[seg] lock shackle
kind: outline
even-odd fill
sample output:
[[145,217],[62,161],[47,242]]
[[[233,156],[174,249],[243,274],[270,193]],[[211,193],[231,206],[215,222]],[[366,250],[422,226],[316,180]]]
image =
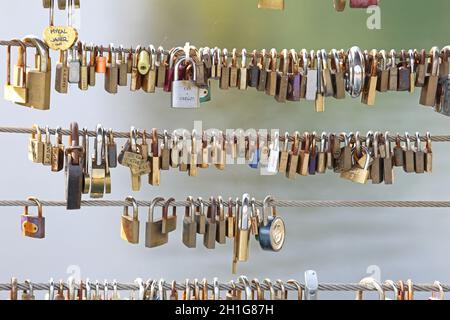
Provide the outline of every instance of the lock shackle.
[[288,51],[287,49],[283,49],[280,54],[280,60],[278,68],[278,72],[282,74],[283,75],[287,75],[289,63],[288,62]]
[[222,66],[227,68],[229,65],[228,60],[228,56],[229,54],[227,49],[225,48],[224,47],[222,54],[221,62]]
[[327,138],[327,134],[326,132],[322,132],[321,137],[321,141],[320,152],[323,153],[325,152],[326,148]]
[[300,65],[302,69],[304,74],[306,74],[309,69],[308,62],[308,53],[306,49],[302,49],[300,52],[300,61],[301,61]]
[[321,53],[322,63],[322,69],[327,69],[328,67],[328,54],[326,50],[325,49],[321,49]]
[[304,139],[303,137],[304,141],[303,142],[304,148],[303,150],[307,153],[309,153],[310,149],[311,140],[310,139],[310,134],[307,132],[304,133]]
[[191,134],[191,153],[196,153],[197,151],[197,135],[196,130],[193,130]]
[[277,66],[278,60],[277,62],[278,56],[277,49],[273,48],[270,50],[270,57],[269,70],[273,72],[276,71],[277,71]]
[[[33,202],[36,204],[38,211],[38,217],[41,218],[42,218],[43,214],[43,206],[41,202],[35,197],[32,196],[27,198],[27,201],[32,202]],[[28,205],[24,207],[24,215],[29,215],[29,207]]]
[[253,66],[257,66],[258,62],[259,55],[257,50],[255,49],[254,49],[251,54],[251,65]]
[[314,158],[316,154],[317,152],[317,147],[316,149],[317,141],[316,142],[317,133],[315,131],[310,135],[309,142],[310,140],[310,149],[313,156]]
[[[369,62],[371,62],[370,67],[371,76],[373,76],[377,74],[378,58],[378,52],[376,49],[372,49],[369,55]],[[406,63],[406,61],[403,62]]]
[[250,300],[252,299],[252,295],[253,291],[250,282],[247,277],[243,276],[240,276],[238,280],[238,283],[240,283],[244,285],[245,291],[244,289],[245,295],[245,300]]
[[154,46],[155,45],[150,44],[148,47],[148,51],[150,54],[150,70],[155,70],[157,61],[157,52]]
[[[187,69],[187,65],[190,63],[195,65],[190,57],[183,57],[179,59],[178,59],[175,65],[174,81],[180,81],[179,76],[179,68],[181,65],[181,63],[185,63]],[[195,66],[191,69],[193,69],[193,81],[196,81],[197,77],[197,71],[195,67]],[[186,76],[185,77],[186,79]]]
[[[317,65],[316,52],[313,50],[311,50],[309,56],[309,63],[310,69],[316,69]],[[320,52],[317,52],[317,56],[319,53]]]
[[437,47],[433,47],[430,52],[430,61],[431,71],[431,75],[436,76],[439,74],[440,65],[439,64],[439,55],[440,57],[439,48]]
[[292,74],[298,74],[299,72],[299,58],[297,53],[294,48],[289,51],[289,60],[287,73]]
[[237,49],[235,48],[232,49],[232,54],[231,65],[233,68],[237,68]]
[[247,66],[247,51],[244,47],[241,51],[241,68],[246,68]]
[[256,206],[256,199],[253,197],[252,197],[250,202],[251,208],[251,215],[250,213],[251,218],[255,217],[259,222],[261,219],[260,213]]
[[113,43],[110,43],[109,45],[108,62],[109,63],[110,63],[112,67],[115,67],[117,62],[116,50]]
[[159,46],[157,50],[157,59],[156,66],[160,67],[162,63],[164,65],[166,62],[167,54],[162,46]]
[[224,205],[223,198],[220,196],[218,196],[216,201],[217,205],[218,214],[220,222],[221,220],[222,222],[225,218]]
[[28,35],[22,39],[22,42],[26,44],[32,44],[36,49],[37,54],[40,58],[40,63],[39,70],[42,72],[47,72],[49,67],[49,49],[47,45],[41,40],[35,36],[33,35]]
[[199,212],[200,215],[205,215],[204,212],[205,205],[202,197],[199,197],[197,198],[198,206],[196,206],[196,212]]
[[366,160],[364,166],[364,168],[363,169],[367,171],[369,169],[370,165],[370,152],[368,147],[364,146],[362,146],[363,154],[364,154],[368,155],[366,156]]
[[149,222],[153,222],[154,220],[154,211],[156,206],[160,203],[165,201],[166,200],[162,197],[155,197],[151,202],[150,207],[149,205],[148,220]]
[[288,152],[288,148],[290,136],[289,132],[285,132],[284,141],[283,150],[284,152]]
[[353,46],[355,47],[350,48],[347,54],[346,69],[348,73],[348,78],[346,81],[346,89],[349,94],[354,98],[359,97],[362,91],[365,75],[365,69],[364,65],[365,59],[363,53],[359,47]]
[[151,149],[153,157],[158,157],[159,155],[159,147],[158,132],[156,128],[153,128],[152,131],[152,136],[151,141],[152,141],[151,145]]
[[[17,64],[22,67],[22,71],[23,87],[26,87],[26,73],[27,51],[25,43],[22,40],[18,39],[11,39],[11,42],[16,43],[19,45],[19,51]],[[8,46],[7,47],[7,85],[11,85],[11,45],[10,45]]]
[[217,208],[217,203],[215,198],[214,197],[210,197],[210,203],[208,207],[208,210],[207,217],[210,218],[212,223],[214,223],[216,222]]
[[415,65],[416,61],[415,57],[415,53],[413,49],[410,49],[408,52],[410,63],[410,72],[413,73],[415,72]]
[[381,138],[384,136],[379,132],[375,132],[374,137],[374,141],[373,145],[374,149],[374,156],[377,157],[379,156],[379,147],[381,143]]
[[422,146],[420,134],[419,132],[416,132],[415,137],[416,135],[416,151],[421,152],[422,150]]
[[428,153],[431,153],[432,151],[432,140],[430,132],[427,132],[426,135],[426,148]]
[[277,215],[277,211],[275,206],[271,206],[271,203],[275,201],[271,195],[268,195],[263,201],[263,210],[262,214],[263,222],[263,226],[267,226],[268,224],[268,218],[269,216],[276,217]]
[[[163,206],[163,211],[162,215],[164,219],[167,219],[170,205],[173,203],[175,203],[175,198],[171,197],[173,198],[170,198],[166,201],[165,202]],[[176,206],[173,206],[172,209],[172,216],[175,217],[176,217]]]
[[45,128],[45,140],[46,144],[50,144],[51,143],[50,136],[51,138],[50,131],[48,124]]
[[250,214],[249,210],[250,204],[250,198],[249,194],[244,194],[242,198],[242,200],[239,212],[238,219],[238,226],[240,230],[249,230],[250,228]]
[[341,67],[339,56],[339,55],[336,49],[332,49],[329,55],[331,60],[330,63],[331,69],[338,73],[340,73],[342,68]]
[[180,47],[174,47],[176,48],[172,48],[169,53],[170,59],[169,63],[169,67],[171,70],[174,66],[175,61],[177,61],[180,55],[185,55],[184,48]]
[[94,158],[97,165],[101,165],[103,163],[103,159],[105,152],[104,134],[104,130],[101,124],[98,124],[97,127],[95,140],[94,145]]
[[233,210],[234,204],[233,206],[233,201],[232,197],[229,197],[228,202],[228,204],[227,217],[231,218],[235,217]]
[[268,287],[270,294],[270,300],[275,300],[276,296],[276,294],[273,285],[272,281],[270,279],[266,278],[265,280],[264,278],[263,284],[264,284]]
[[[129,202],[132,204],[133,210],[133,220],[138,220],[138,205],[136,199],[132,196],[128,196],[125,200],[125,202]],[[128,209],[128,205],[127,205],[125,206],[124,207],[124,214],[125,216],[129,216]]]
[[42,135],[40,127],[36,124],[34,124],[32,128],[33,128],[33,130],[31,134],[33,139],[36,139],[36,135],[37,135],[37,139],[38,141],[42,141]]
[[185,217],[193,217],[195,212],[195,202],[192,196],[188,196],[186,200],[188,203],[188,204],[185,208]]
[[[388,70],[387,69],[387,60],[386,51],[384,50],[380,50],[378,53],[378,63],[380,66],[382,71]],[[383,62],[380,62],[381,61]]]
[[258,63],[261,69],[266,70],[267,68],[266,61],[267,51],[266,49],[262,49],[259,53],[259,56]]
[[280,288],[280,290],[277,290],[277,295],[280,300],[286,300],[287,296],[287,292],[283,281],[281,280],[277,280],[276,282]]
[[82,131],[82,148],[85,150],[86,156],[83,156],[83,160],[82,160],[85,172],[89,172],[89,164],[86,158],[87,158],[89,151],[89,140],[88,131],[87,127],[84,127]]
[[412,150],[412,147],[409,133],[407,132],[405,132],[406,148],[407,152],[408,150]]
[[137,130],[133,125],[130,129],[130,135],[131,151],[135,153],[137,152],[137,134],[138,136]]

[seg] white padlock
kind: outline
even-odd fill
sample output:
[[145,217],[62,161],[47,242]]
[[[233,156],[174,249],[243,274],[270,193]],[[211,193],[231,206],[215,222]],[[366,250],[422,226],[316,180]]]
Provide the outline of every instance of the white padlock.
[[179,80],[179,68],[183,62],[186,64],[191,63],[195,63],[189,58],[182,57],[175,65],[174,80],[172,86],[172,108],[200,108],[200,92],[199,87],[195,84],[196,78],[196,69],[193,65],[193,80]]

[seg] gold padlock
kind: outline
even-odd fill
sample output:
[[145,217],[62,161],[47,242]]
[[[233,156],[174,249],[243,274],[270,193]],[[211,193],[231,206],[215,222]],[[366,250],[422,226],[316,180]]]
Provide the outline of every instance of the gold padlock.
[[155,207],[159,202],[163,202],[165,198],[159,197],[152,200],[149,210],[148,221],[146,224],[146,242],[145,246],[149,248],[154,248],[166,244],[168,241],[168,233],[162,233],[162,223],[163,223],[162,219],[154,221],[154,211]]
[[104,134],[103,126],[99,125],[97,127],[97,135],[95,139],[94,152],[92,157],[91,174],[91,190],[90,194],[91,198],[102,198],[105,192],[106,167],[105,160],[105,145],[103,140]]
[[28,149],[28,156],[29,160],[35,163],[43,163],[44,153],[44,144],[42,140],[42,137],[41,130],[38,125],[34,125],[32,134],[29,140]]
[[4,88],[4,99],[16,103],[20,103],[25,104],[28,99],[28,93],[26,81],[26,69],[25,65],[26,61],[26,48],[23,42],[17,39],[14,39],[11,41],[19,43],[18,55],[18,59],[16,64],[14,68],[14,78],[11,82],[11,46],[7,46],[7,73],[6,84]]

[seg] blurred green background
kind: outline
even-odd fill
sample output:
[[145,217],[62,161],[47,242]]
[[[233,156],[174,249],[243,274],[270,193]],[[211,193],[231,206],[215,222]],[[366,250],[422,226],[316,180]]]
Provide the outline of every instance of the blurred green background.
[[[448,44],[450,2],[446,0],[413,1],[405,0],[381,0],[381,30],[368,30],[366,24],[369,14],[364,10],[347,10],[342,13],[335,12],[331,0],[286,0],[285,12],[257,9],[257,0],[139,0],[117,1],[82,1],[80,40],[101,44],[146,45],[150,43],[168,48],[181,45],[188,41],[197,46],[257,49],[266,48],[346,49],[356,44],[364,49],[398,49],[442,47]],[[192,128],[194,120],[202,121],[204,128],[258,128],[309,131],[353,131],[430,132],[434,134],[450,134],[450,120],[418,104],[420,93],[390,93],[377,96],[377,106],[370,108],[348,97],[345,101],[327,100],[325,114],[316,114],[309,102],[279,104],[269,97],[255,91],[241,92],[236,90],[220,91],[217,84],[213,83],[213,100],[198,110],[170,110],[170,95],[159,92],[153,95],[129,92],[127,88],[121,88],[117,96],[104,93],[102,79],[98,76],[98,86],[82,93],[74,86],[67,97],[53,93],[52,110],[48,112],[32,111],[1,100],[0,126],[30,127],[34,124],[66,127],[74,120],[92,129],[99,123],[117,130],[128,130],[131,125],[148,129],[155,127],[162,129]],[[412,278],[417,282],[450,281],[450,255],[447,249],[450,242],[450,214],[446,209],[281,209],[279,213],[286,219],[288,236],[285,248],[278,254],[263,252],[253,242],[249,262],[239,266],[239,273],[251,277],[281,279],[296,278],[301,280],[306,269],[315,269],[323,282],[357,282],[366,275],[367,268],[383,280]],[[71,265],[80,266],[82,277],[131,281],[137,277],[175,279],[214,277],[227,281],[234,277],[231,273],[231,243],[212,252],[203,248],[199,238],[197,250],[188,250],[181,244],[181,227],[172,235],[168,245],[154,250],[146,249],[143,243],[134,247],[121,241],[119,233],[121,208],[88,209],[69,214],[61,208],[46,208],[47,238],[43,242],[21,238],[19,223],[21,208],[1,208],[2,220],[0,227],[3,243],[0,247],[0,281],[5,282],[13,275],[38,281],[67,276],[66,268]],[[202,171],[195,180],[175,171],[163,172],[161,188],[143,185],[142,191],[133,195],[138,199],[150,199],[156,196],[183,198],[189,195],[207,197],[217,195],[238,197],[247,192],[260,199],[269,194],[279,199],[328,200],[338,199],[353,200],[448,200],[449,148],[447,144],[435,144],[435,172],[430,175],[407,175],[400,171],[396,171],[396,184],[392,186],[354,185],[331,173],[289,181],[283,176],[265,177],[245,166],[230,166],[224,173],[214,170]],[[64,174],[50,174],[48,169],[28,163],[27,154],[27,136],[0,135],[0,143],[3,147],[1,199],[24,199],[31,194],[46,200],[64,198]],[[41,1],[17,0],[7,8],[3,8],[0,23],[0,39],[7,39],[32,33],[40,36],[48,20],[48,13],[41,8]],[[107,199],[123,199],[130,194],[128,170],[118,168],[112,172],[113,194]],[[140,208],[142,238],[148,208]],[[353,298],[352,294],[322,294],[324,298]],[[63,23],[65,17],[59,12],[57,23]],[[5,51],[1,50],[0,61],[5,61]]]

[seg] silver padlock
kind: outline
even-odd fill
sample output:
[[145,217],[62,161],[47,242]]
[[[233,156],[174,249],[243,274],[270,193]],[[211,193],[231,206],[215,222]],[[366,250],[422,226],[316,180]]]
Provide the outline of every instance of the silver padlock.
[[80,71],[81,65],[79,57],[77,52],[75,46],[73,48],[69,50],[69,57],[68,61],[69,73],[69,78],[68,82],[78,84],[80,80]]
[[200,92],[199,87],[195,84],[196,78],[196,69],[197,68],[193,67],[193,80],[179,80],[179,69],[182,63],[195,63],[189,58],[182,57],[176,64],[175,67],[175,71],[174,80],[172,86],[172,108],[182,108],[186,109],[191,108],[200,108]]
[[315,101],[318,88],[318,72],[316,60],[316,55],[314,50],[312,50],[310,54],[310,65],[307,71],[307,81],[306,96],[306,100],[311,101]]

